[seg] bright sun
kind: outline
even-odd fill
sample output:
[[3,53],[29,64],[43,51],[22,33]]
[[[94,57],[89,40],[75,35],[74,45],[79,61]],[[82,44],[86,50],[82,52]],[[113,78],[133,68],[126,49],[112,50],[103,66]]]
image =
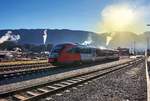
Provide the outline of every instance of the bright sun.
[[122,6],[118,5],[120,6],[110,6],[104,9],[102,12],[101,17],[102,15],[102,20],[100,24],[100,26],[101,30],[110,32],[115,31],[127,31],[134,30],[135,28],[138,17],[136,14],[136,12],[134,10],[127,6]]
[[111,12],[110,13],[109,17],[110,16],[109,22],[115,25],[113,26],[117,28],[122,28],[120,29],[124,28],[131,23],[132,23],[133,20],[135,16],[134,15],[132,11],[132,10],[125,8],[119,8],[121,9],[116,9],[115,11],[115,9]]

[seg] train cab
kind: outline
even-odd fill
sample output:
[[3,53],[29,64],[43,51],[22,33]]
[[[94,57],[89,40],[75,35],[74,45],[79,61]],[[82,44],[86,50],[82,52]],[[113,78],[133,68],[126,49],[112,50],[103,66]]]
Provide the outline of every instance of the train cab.
[[75,44],[71,44],[67,43],[69,44],[64,44],[56,45],[52,50],[49,56],[49,61],[48,59],[49,63],[56,64],[69,64],[75,62],[80,61],[80,54],[78,50],[78,47],[77,49]]

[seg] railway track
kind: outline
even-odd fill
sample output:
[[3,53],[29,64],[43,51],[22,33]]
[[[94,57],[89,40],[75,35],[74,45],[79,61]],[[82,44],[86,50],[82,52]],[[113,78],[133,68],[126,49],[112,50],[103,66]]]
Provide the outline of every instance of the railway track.
[[44,62],[40,63],[34,63],[30,64],[16,65],[10,65],[9,67],[9,65],[1,67],[0,65],[0,78],[4,78],[13,77],[19,75],[27,74],[32,73],[37,71],[38,72],[44,70],[46,70],[54,66],[51,65],[51,64]]
[[[0,78],[1,80],[4,79],[10,78],[18,76],[22,76],[30,74],[43,72],[48,71],[53,67],[57,67],[56,66],[52,66],[50,63],[44,62],[41,62],[37,63],[24,64],[20,65],[22,64],[14,65],[9,65],[11,66],[7,65],[3,67],[0,67]],[[106,62],[107,61],[103,62],[106,63]],[[107,62],[109,62],[108,60]],[[85,65],[86,67],[86,64]]]
[[46,64],[47,60],[31,60],[29,61],[17,61],[11,62],[13,61],[7,62],[0,62],[0,67],[5,67],[14,66],[18,65],[16,66],[23,65],[33,64],[38,63],[36,64],[40,63],[44,63],[45,62]]
[[34,65],[35,66],[41,65],[48,64],[47,62],[38,62],[36,63],[31,63],[21,64],[17,64],[13,65],[15,64],[11,65],[12,64],[8,65],[0,65],[0,71],[3,71],[8,70],[9,71],[10,70],[21,69],[25,67],[27,68]]
[[[118,65],[112,66],[98,70],[99,71],[94,71],[79,75],[76,75],[76,76],[65,79],[60,80],[53,82],[51,82],[43,84],[36,86],[31,87],[19,90],[15,90],[11,92],[2,92],[1,91],[0,96],[2,96],[6,95],[7,96],[3,99],[15,101],[17,100],[22,101],[26,101],[37,100],[48,95],[51,95],[58,92],[71,87],[81,84],[96,78],[101,77],[110,73],[121,69],[126,67],[130,67],[138,64],[145,61],[143,60],[145,59],[137,59],[135,60],[134,60],[124,63]],[[8,96],[10,97],[7,97]]]

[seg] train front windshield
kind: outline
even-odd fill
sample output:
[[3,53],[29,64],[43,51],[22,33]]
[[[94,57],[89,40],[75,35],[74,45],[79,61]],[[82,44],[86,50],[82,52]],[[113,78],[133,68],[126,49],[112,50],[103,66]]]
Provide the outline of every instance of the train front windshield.
[[49,57],[51,58],[55,58],[59,57],[60,50],[61,51],[64,47],[64,45],[56,45],[52,50]]

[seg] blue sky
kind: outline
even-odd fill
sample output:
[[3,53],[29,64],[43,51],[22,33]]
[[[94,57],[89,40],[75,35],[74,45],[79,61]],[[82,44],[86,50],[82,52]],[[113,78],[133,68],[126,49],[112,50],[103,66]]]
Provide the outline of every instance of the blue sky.
[[68,29],[77,29],[90,30],[97,21],[99,20],[100,16],[100,12],[103,7],[109,3],[110,2],[105,2],[108,0],[0,0],[0,20],[1,24],[0,25],[0,29],[4,29],[11,28],[15,29],[22,28],[52,28],[57,29],[61,28]]
[[[0,0],[0,29],[15,29],[26,28],[30,29],[35,28],[33,29],[40,28],[59,29],[64,29],[83,30],[87,30],[94,31],[96,24],[100,21],[101,17],[101,11],[107,6],[113,3],[117,3],[119,1],[117,0]],[[143,0],[142,5],[146,5],[149,0]],[[123,1],[125,0],[120,0]]]

